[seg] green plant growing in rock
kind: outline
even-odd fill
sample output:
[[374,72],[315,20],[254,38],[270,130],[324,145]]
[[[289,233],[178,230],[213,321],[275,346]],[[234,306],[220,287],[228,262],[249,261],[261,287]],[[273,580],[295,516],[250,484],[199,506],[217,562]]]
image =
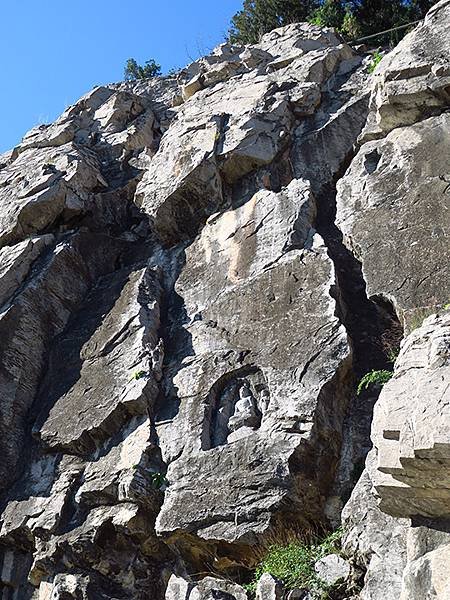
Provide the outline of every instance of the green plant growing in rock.
[[340,552],[340,540],[343,532],[339,529],[324,538],[314,540],[310,543],[298,539],[286,544],[275,544],[270,546],[255,569],[253,580],[244,586],[251,595],[255,593],[258,581],[264,573],[269,573],[283,582],[286,589],[301,588],[316,592],[321,599],[325,600],[329,597],[328,593],[329,588],[316,574],[314,566],[317,561],[329,554]]
[[153,59],[146,61],[144,65],[139,65],[135,59],[131,58],[127,60],[127,62],[124,71],[124,75],[125,79],[130,81],[151,78],[156,77],[161,75],[161,66],[154,61]]
[[371,63],[368,68],[368,73],[373,73],[378,65],[381,61],[383,57],[381,53],[379,51],[375,51],[373,54]]
[[364,389],[366,390],[373,385],[381,386],[381,387],[391,379],[393,374],[391,371],[385,370],[372,370],[364,375],[360,381],[357,388],[357,394],[360,395]]
[[146,372],[142,370],[139,370],[132,373],[131,379],[136,380],[138,380],[146,376]]
[[149,477],[152,487],[155,489],[160,490],[163,486],[167,484],[167,480],[164,474],[159,472],[149,473]]
[[398,348],[394,348],[396,349],[390,349],[388,352],[388,358],[389,362],[393,364],[396,360],[399,354],[400,349]]

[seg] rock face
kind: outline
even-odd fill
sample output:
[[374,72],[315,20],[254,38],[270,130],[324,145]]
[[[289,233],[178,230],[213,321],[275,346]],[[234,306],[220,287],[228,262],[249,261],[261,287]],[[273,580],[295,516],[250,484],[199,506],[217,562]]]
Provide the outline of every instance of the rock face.
[[360,139],[363,143],[345,175],[338,184],[337,223],[343,232],[345,243],[361,262],[369,296],[381,303],[391,302],[409,335],[403,343],[395,365],[393,378],[385,386],[375,407],[371,438],[374,446],[367,458],[366,468],[343,512],[346,531],[344,547],[365,573],[360,599],[397,598],[445,598],[449,591],[448,558],[449,530],[448,495],[450,427],[448,358],[450,350],[448,302],[449,296],[449,223],[448,166],[442,158],[448,151],[449,135],[448,104],[448,38],[440,33],[450,17],[450,3],[442,0],[433,7],[423,23],[407,36],[392,53],[382,60],[374,76],[368,121]]
[[[212,600],[247,600],[245,585],[264,550],[273,542],[336,524],[369,447],[368,426],[379,389],[356,396],[357,377],[375,366],[386,367],[404,324],[409,332],[430,311],[438,311],[404,341],[392,380],[385,387],[376,406],[368,464],[344,510],[346,559],[330,554],[316,565],[317,574],[344,598],[443,598],[449,595],[446,565],[450,543],[448,353],[450,322],[443,306],[449,299],[447,181],[445,158],[448,142],[446,39],[441,29],[450,5],[441,1],[370,78],[367,57],[357,54],[332,31],[302,23],[275,30],[254,46],[222,45],[175,76],[97,87],[51,124],[33,129],[14,150],[0,157],[0,576],[1,600]],[[308,589],[289,590],[269,573],[257,583],[257,599],[314,598]],[[361,133],[359,150],[342,179]]]

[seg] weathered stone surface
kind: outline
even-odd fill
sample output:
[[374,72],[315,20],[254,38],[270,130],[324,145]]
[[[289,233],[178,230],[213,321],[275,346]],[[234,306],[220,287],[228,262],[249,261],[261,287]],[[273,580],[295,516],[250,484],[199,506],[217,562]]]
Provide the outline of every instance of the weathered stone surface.
[[[367,568],[364,587],[360,597],[365,600],[382,598],[414,598],[415,593],[420,597],[434,597],[432,578],[436,579],[438,588],[445,590],[446,578],[439,565],[446,562],[446,550],[439,547],[448,540],[448,534],[430,535],[425,532],[442,529],[448,519],[448,461],[446,450],[450,442],[450,420],[447,414],[448,398],[449,314],[445,313],[440,316],[432,316],[406,339],[396,363],[393,379],[384,386],[375,409],[372,433],[374,448],[369,455],[364,473],[343,513],[344,521],[348,532],[344,548],[352,551]],[[407,517],[417,518],[421,515],[432,518],[431,530],[424,528],[421,534],[422,542],[417,537],[419,530],[411,529]]]
[[[447,179],[444,156],[448,145],[446,39],[442,33],[449,2],[438,3],[425,22],[382,62],[373,80],[371,121],[361,139],[366,140],[340,186],[337,217],[349,249],[362,261],[362,272],[334,224],[334,187],[350,160],[368,111],[367,62],[332,31],[301,23],[274,30],[254,46],[223,45],[173,76],[96,87],[53,123],[33,129],[14,150],[0,156],[0,486],[0,594],[4,600],[163,600],[247,600],[243,586],[270,541],[321,528],[337,521],[370,442],[366,433],[377,391],[361,397],[356,412],[352,389],[363,365],[385,363],[382,334],[397,317],[383,305],[390,299],[410,330],[416,316],[449,302]],[[345,510],[345,551],[354,569],[338,593],[362,600],[448,596],[445,565],[448,560],[447,447],[448,314],[441,312],[405,341],[392,380],[384,389],[375,414],[372,449],[366,469]],[[259,600],[314,597],[315,590],[285,590],[267,573],[259,582]],[[331,584],[326,563],[343,559],[328,556],[316,567]]]
[[366,143],[360,150],[343,179],[338,184],[338,225],[342,230],[347,244],[361,261],[369,295],[385,297],[392,301],[408,327],[417,326],[417,319],[448,302],[450,282],[447,266],[450,260],[449,225],[449,201],[446,158],[450,151],[450,115],[444,114],[423,121],[410,127],[395,129],[383,140]]
[[[341,66],[352,61],[353,71],[358,65],[353,51],[339,40],[331,30],[324,31],[312,25],[299,24],[275,31],[264,37],[259,47],[247,48],[222,45],[211,55],[189,66],[183,74],[189,81],[183,88],[183,94],[188,101],[178,109],[175,121],[163,138],[159,151],[149,165],[137,191],[137,201],[153,220],[158,232],[165,243],[173,244],[177,240],[192,237],[209,215],[221,208],[223,201],[222,182],[232,184],[256,168],[270,164],[288,145],[290,131],[297,117],[312,114],[320,102],[321,94],[320,89]],[[277,59],[295,50],[295,56],[281,64],[270,66],[270,59]],[[355,131],[352,140],[346,139],[342,144],[351,147],[363,124],[362,120],[354,125]],[[247,66],[245,62],[249,53],[258,69]],[[265,73],[266,66],[270,73]]]
[[448,597],[450,593],[450,575],[448,569],[450,562],[450,544],[445,544],[409,562],[404,572],[402,589],[401,600],[413,600],[418,597],[423,598],[440,600]]
[[318,577],[327,584],[331,586],[339,582],[341,582],[347,579],[350,573],[350,567],[348,562],[337,554],[330,554],[317,561],[314,566],[315,571]]
[[432,7],[424,21],[403,39],[394,50],[385,56],[375,71],[371,101],[372,111],[361,139],[366,141],[382,137],[395,128],[413,124],[434,114],[438,114],[450,104],[449,86],[450,82],[450,45],[447,28],[450,17],[450,3],[446,0],[441,0]]
[[210,577],[206,577],[194,588],[189,597],[189,600],[210,600],[214,599],[221,600],[247,600],[247,595],[244,589],[240,586],[231,582]]
[[282,600],[284,596],[284,592],[282,584],[278,580],[268,573],[264,573],[258,582],[256,592],[256,600]]
[[0,374],[0,388],[3,400],[0,406],[0,443],[3,459],[0,468],[0,486],[4,487],[20,474],[16,472],[27,424],[27,415],[36,394],[45,363],[47,348],[53,338],[63,330],[71,315],[95,279],[109,270],[111,263],[121,250],[121,243],[103,235],[94,236],[88,233],[79,233],[69,236],[43,255],[21,283],[20,292],[2,307],[0,315],[0,334],[2,341],[0,356],[2,367]]
[[172,575],[168,583],[165,594],[165,600],[189,600],[190,595],[193,588],[194,588],[194,584],[185,580],[183,578]]
[[[128,267],[102,279],[87,299],[85,308],[79,311],[77,319],[69,324],[67,337],[63,335],[55,347],[41,392],[43,408],[35,427],[35,433],[46,446],[83,454],[92,451],[102,441],[115,433],[119,428],[125,414],[144,414],[158,393],[154,372],[160,377],[160,363],[152,364],[152,354],[159,344],[160,309],[161,289],[157,271],[144,268],[130,271]],[[65,365],[61,366],[57,358],[62,354],[66,355]]]
[[[176,369],[173,381],[180,405],[174,421],[158,428],[163,457],[171,462],[168,472],[169,485],[157,525],[159,532],[194,531],[204,539],[250,542],[259,534],[266,532],[287,493],[302,520],[320,509],[322,491],[326,488],[326,477],[318,482],[310,469],[314,454],[321,454],[332,477],[332,467],[339,445],[339,424],[345,409],[345,398],[335,390],[335,377],[344,383],[349,353],[344,332],[333,315],[334,303],[329,294],[333,279],[332,267],[320,240],[311,227],[315,212],[314,200],[306,182],[294,181],[281,193],[261,192],[241,207],[211,218],[201,234],[187,250],[186,263],[176,284],[176,292],[184,301],[189,322],[184,328],[190,334],[192,351]],[[323,414],[322,402],[333,403],[332,417]],[[217,487],[213,481],[220,470],[223,486]],[[291,349],[288,355],[284,350],[286,342]]]
[[408,337],[397,360],[394,377],[383,389],[375,409],[372,439],[377,450],[378,464],[373,483],[381,497],[380,509],[394,516],[411,517],[419,515],[432,518],[450,518],[450,314],[447,310],[441,317],[435,316],[430,317]]
[[[448,303],[449,283],[449,253],[448,169],[445,159],[449,149],[448,90],[448,36],[444,34],[450,3],[446,0],[434,6],[423,23],[403,39],[397,48],[383,59],[375,72],[368,121],[360,141],[364,142],[343,179],[338,183],[337,224],[343,231],[345,243],[361,262],[369,296],[382,303],[390,301],[410,334],[402,348],[391,381],[384,387],[375,411],[372,433],[374,447],[366,461],[366,469],[343,512],[347,532],[345,548],[354,555],[357,564],[366,571],[360,599],[436,597],[431,574],[446,553],[439,548],[443,543],[430,533],[447,531],[448,501],[448,468],[445,448],[448,443],[447,389],[448,317],[443,313],[421,322]],[[411,552],[409,540],[421,525],[430,541],[419,551]],[[438,588],[442,577],[437,573]]]
[[402,576],[407,562],[406,549],[407,532],[409,523],[407,519],[397,519],[381,512],[377,504],[377,496],[371,477],[376,467],[376,457],[375,452],[371,451],[367,458],[365,470],[353,491],[350,499],[344,508],[342,515],[346,533],[344,537],[344,551],[353,555],[356,561],[365,571],[364,585],[359,597],[363,600],[395,600],[399,598],[402,586]]
[[0,305],[4,304],[20,286],[28,274],[33,263],[40,255],[45,247],[51,245],[54,240],[53,235],[50,234],[25,240],[12,246],[7,246],[0,250]]

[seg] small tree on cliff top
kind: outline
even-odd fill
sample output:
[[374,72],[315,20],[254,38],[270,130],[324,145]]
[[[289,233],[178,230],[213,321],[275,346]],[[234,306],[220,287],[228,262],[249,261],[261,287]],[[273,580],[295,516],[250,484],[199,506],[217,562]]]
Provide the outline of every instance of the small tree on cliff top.
[[150,78],[155,77],[161,75],[161,67],[152,59],[146,62],[143,66],[138,64],[135,59],[131,58],[127,60],[127,62],[124,71],[124,75],[126,80],[134,80]]

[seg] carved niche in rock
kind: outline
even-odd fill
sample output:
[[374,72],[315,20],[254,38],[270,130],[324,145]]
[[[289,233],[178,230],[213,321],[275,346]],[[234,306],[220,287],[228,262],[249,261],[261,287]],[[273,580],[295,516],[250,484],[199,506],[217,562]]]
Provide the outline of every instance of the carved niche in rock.
[[260,427],[263,416],[268,407],[270,397],[266,380],[261,370],[255,367],[251,367],[239,372],[229,373],[222,377],[211,390],[207,400],[209,408],[206,416],[203,433],[202,449],[207,450],[229,443],[250,435]]

